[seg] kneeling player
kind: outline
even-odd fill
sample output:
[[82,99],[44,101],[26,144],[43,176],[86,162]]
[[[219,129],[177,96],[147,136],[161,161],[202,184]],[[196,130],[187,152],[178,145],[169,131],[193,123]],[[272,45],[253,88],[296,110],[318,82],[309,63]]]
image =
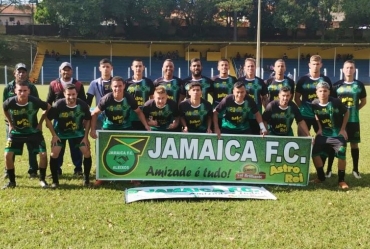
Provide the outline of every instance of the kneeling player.
[[347,138],[346,127],[349,117],[349,113],[345,105],[338,99],[329,97],[330,91],[330,85],[325,82],[319,82],[316,87],[317,91],[316,92],[318,98],[312,102],[312,108],[319,126],[312,152],[313,161],[317,171],[318,178],[312,181],[316,183],[320,183],[326,179],[323,167],[323,162],[320,156],[324,153],[330,151],[330,149],[334,149],[336,157],[338,158],[338,184],[341,189],[348,189],[348,185],[344,182],[346,163],[346,142]]

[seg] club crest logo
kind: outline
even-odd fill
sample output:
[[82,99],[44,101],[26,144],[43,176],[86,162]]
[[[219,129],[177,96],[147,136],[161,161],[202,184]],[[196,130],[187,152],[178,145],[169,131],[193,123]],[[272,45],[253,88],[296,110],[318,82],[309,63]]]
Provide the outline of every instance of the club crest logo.
[[126,175],[133,171],[139,163],[139,160],[143,153],[147,145],[148,139],[149,141],[149,136],[127,136],[111,135],[102,155],[102,161],[104,168],[112,174],[121,176]]

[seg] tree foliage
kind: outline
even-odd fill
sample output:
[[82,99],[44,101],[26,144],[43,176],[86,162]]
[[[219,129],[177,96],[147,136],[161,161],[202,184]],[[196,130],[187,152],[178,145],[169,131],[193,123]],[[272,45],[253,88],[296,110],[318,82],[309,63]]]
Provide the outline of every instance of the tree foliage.
[[[195,34],[203,33],[211,26],[237,27],[242,18],[248,20],[250,25],[250,35],[255,37],[257,26],[257,8],[258,0],[126,0],[44,0],[37,5],[36,20],[40,23],[47,23],[57,25],[64,29],[72,28],[77,29],[80,35],[97,34],[102,23],[106,22],[117,24],[123,28],[127,36],[139,29],[161,34],[165,34],[172,25],[179,27],[184,25]],[[366,0],[262,0],[261,15],[261,29],[262,37],[288,30],[295,32],[303,25],[311,35],[316,35],[317,31],[321,32],[323,38],[332,21],[332,12],[341,8],[346,14],[346,22],[348,26],[367,25],[370,15],[370,1]]]

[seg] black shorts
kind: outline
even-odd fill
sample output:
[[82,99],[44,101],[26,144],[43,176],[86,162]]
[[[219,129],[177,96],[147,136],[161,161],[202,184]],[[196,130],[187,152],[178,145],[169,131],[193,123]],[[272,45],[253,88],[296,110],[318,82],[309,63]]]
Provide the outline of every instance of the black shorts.
[[28,151],[34,154],[45,152],[46,152],[46,147],[45,140],[41,132],[37,133],[36,133],[23,136],[11,136],[7,141],[4,151],[7,152],[12,152],[16,155],[22,155],[23,151],[23,146],[25,143],[32,148]]
[[138,131],[146,131],[145,127],[142,123],[141,121],[132,121],[131,124],[131,129],[129,130]]
[[[250,134],[255,135],[260,135],[261,133],[261,129],[259,125],[259,124],[256,119],[249,119],[250,129]],[[267,130],[267,127],[266,128]]]
[[348,122],[346,126],[346,130],[348,138],[348,140],[346,141],[353,143],[359,143],[361,142],[360,135],[360,123],[354,122]]
[[80,137],[76,138],[62,139],[59,139],[62,141],[57,143],[57,146],[59,146],[63,148],[66,146],[66,141],[68,140],[70,148],[73,149],[73,148],[77,149],[81,147],[86,146],[83,142],[82,144],[81,142],[83,138],[84,137]]
[[318,124],[315,118],[311,119],[313,118],[308,118],[304,117],[303,119],[305,122],[307,126],[309,132],[310,131],[312,126],[313,128],[315,132],[315,134],[318,130],[319,129]]
[[312,157],[320,156],[321,155],[328,156],[331,149],[334,149],[335,153],[335,155],[338,159],[342,159],[345,160],[346,158],[346,141],[343,136],[333,137],[328,137],[320,135],[317,135],[315,139],[314,145],[312,151]]

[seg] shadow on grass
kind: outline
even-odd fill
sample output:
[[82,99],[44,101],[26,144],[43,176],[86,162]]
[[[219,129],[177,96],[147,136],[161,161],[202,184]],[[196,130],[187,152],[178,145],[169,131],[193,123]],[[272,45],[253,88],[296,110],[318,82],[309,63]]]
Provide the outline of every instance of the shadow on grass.
[[[338,187],[338,177],[334,172],[331,178],[326,179],[323,183],[316,184],[314,183],[310,183],[306,186],[296,186],[274,185],[252,184],[244,183],[246,184],[234,183],[200,182],[180,182],[172,181],[168,182],[164,181],[139,181],[140,185],[136,185],[129,181],[104,181],[102,185],[98,186],[94,186],[94,175],[90,175],[90,187],[83,187],[83,176],[76,176],[72,174],[64,174],[59,178],[61,183],[58,190],[69,190],[93,189],[97,190],[102,189],[108,189],[122,191],[128,188],[143,187],[175,186],[179,186],[210,185],[225,185],[250,186],[263,187],[274,194],[275,193],[285,193],[301,191],[312,191],[321,190],[336,191],[340,190]],[[347,173],[345,179],[346,183],[350,186],[349,190],[355,190],[363,188],[369,188],[370,174],[361,174],[362,178],[357,180],[352,174]],[[19,175],[15,179],[21,178],[36,182],[34,186],[26,186],[29,188],[41,188],[38,184],[38,178],[31,179],[26,175]],[[309,179],[315,179],[317,174],[311,173]],[[51,178],[46,178],[47,182],[51,184]]]

